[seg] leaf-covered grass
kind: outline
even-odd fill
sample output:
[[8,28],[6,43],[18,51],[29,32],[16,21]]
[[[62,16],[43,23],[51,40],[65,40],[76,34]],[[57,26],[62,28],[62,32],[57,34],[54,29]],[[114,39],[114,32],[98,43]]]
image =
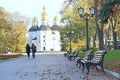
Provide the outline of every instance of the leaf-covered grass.
[[[111,50],[107,51],[107,54],[105,55],[104,62],[104,68],[106,69],[120,73],[120,50]],[[81,52],[77,55],[80,57],[84,57],[85,56],[85,52]]]
[[106,52],[108,53],[105,55],[104,66],[105,68],[110,70],[113,71],[120,73],[120,50],[111,50]]

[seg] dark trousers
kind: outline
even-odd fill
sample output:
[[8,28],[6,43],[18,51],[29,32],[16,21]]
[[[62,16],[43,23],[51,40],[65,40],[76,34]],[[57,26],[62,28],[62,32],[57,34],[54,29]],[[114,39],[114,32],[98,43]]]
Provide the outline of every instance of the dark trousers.
[[35,52],[33,52],[32,55],[33,58],[35,58]]
[[28,51],[27,53],[28,59],[30,57],[30,53]]

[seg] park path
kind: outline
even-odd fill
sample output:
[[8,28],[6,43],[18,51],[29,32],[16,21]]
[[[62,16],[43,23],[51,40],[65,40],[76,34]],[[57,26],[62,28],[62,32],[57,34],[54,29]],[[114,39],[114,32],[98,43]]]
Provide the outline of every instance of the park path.
[[[79,67],[75,66],[75,62],[71,61],[69,61],[65,56],[64,58],[63,53],[59,52],[55,53],[41,53],[37,54],[35,59],[34,60],[31,56],[29,60],[26,56],[25,56],[14,59],[8,60],[4,62],[0,62],[0,80],[114,80],[109,77],[108,77],[101,72],[100,71],[96,71],[92,69],[91,70],[89,75],[87,77],[86,73],[81,71],[81,68],[77,68]],[[84,78],[89,78],[87,79]]]

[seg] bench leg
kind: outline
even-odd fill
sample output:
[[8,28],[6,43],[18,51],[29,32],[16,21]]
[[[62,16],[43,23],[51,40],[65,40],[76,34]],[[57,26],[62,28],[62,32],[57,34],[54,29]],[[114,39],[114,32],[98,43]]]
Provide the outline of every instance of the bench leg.
[[80,68],[82,63],[81,60],[81,59],[78,60],[79,68]]
[[80,65],[79,64],[79,60],[76,61],[76,66]]
[[76,57],[74,55],[72,60],[74,61]]
[[95,65],[96,70],[98,70],[97,65]]
[[89,74],[89,73],[90,69],[89,71],[91,64],[92,63],[88,62],[86,64],[87,73],[85,74]]
[[105,75],[105,72],[102,64],[101,67],[101,68]]
[[68,55],[67,57],[69,61],[70,56]]
[[72,56],[69,56],[69,60],[71,61],[72,60]]
[[64,57],[66,57],[67,53],[64,53]]
[[83,68],[82,69],[83,72],[85,68],[85,63],[83,63],[81,62]]

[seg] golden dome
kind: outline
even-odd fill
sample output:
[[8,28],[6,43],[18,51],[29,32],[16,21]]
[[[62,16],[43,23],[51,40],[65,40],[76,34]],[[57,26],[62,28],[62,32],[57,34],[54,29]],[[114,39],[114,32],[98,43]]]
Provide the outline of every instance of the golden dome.
[[43,11],[41,17],[42,17],[42,21],[46,21],[47,15],[46,11],[46,7],[44,5],[43,7]]
[[53,20],[56,21],[58,21],[58,17],[56,15]]
[[46,21],[46,17],[42,17],[42,21]]
[[46,11],[45,13],[44,11],[42,14],[42,17],[46,17],[47,15]]
[[32,21],[34,24],[34,22],[38,22],[38,20],[35,16]]

